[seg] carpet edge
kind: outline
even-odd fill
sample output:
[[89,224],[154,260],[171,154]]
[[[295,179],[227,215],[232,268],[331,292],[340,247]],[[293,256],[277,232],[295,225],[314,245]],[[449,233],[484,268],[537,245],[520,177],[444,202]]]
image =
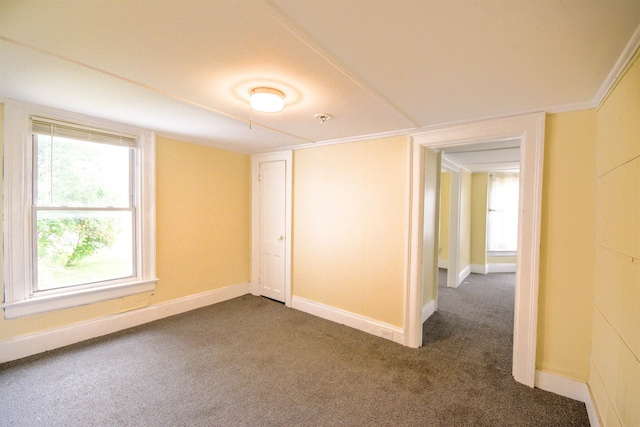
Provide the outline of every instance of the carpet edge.
[[7,339],[0,342],[0,363],[8,362],[108,334],[157,320],[245,295],[250,293],[250,283],[240,283],[176,299],[121,313],[113,314],[61,327]]

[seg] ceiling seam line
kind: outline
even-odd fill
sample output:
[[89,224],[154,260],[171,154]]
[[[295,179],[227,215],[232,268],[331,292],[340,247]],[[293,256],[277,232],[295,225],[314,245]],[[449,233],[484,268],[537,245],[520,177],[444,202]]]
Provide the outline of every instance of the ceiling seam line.
[[403,116],[409,123],[415,127],[420,127],[419,123],[401,109],[380,94],[369,87],[362,79],[355,77],[354,73],[345,71],[349,68],[344,65],[340,61],[334,58],[324,48],[318,47],[322,44],[318,42],[310,35],[306,34],[302,35],[303,31],[296,25],[292,22],[283,22],[293,20],[283,11],[270,0],[263,0],[271,10],[273,19],[300,41],[312,50],[329,64],[371,96],[384,104],[391,109]]
[[[137,86],[174,100],[203,109],[210,112],[221,115],[228,118],[249,124],[249,120],[213,108],[168,92],[153,87],[119,75],[72,59],[61,55],[56,54],[34,46],[15,40],[0,35],[0,40],[38,52],[48,55],[53,57],[100,73],[117,79]],[[252,124],[265,129],[284,135],[302,140],[313,144],[315,141],[267,126],[254,121],[253,120]]]

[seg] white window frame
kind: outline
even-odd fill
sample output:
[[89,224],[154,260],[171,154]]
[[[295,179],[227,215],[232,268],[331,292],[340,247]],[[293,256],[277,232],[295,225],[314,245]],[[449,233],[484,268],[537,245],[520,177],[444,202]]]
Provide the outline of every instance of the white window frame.
[[[9,319],[83,305],[155,290],[157,280],[155,270],[155,134],[150,131],[82,115],[16,101],[6,100],[5,105],[4,136],[3,222],[4,262],[4,318]],[[136,276],[123,280],[57,289],[53,292],[33,292],[32,219],[32,153],[31,116],[40,116],[135,137],[138,143],[136,159],[136,217],[136,239],[139,243],[136,249]]]
[[[492,205],[491,195],[492,193],[492,186],[495,185],[493,180],[495,175],[513,175],[518,177],[518,182],[520,179],[520,170],[498,170],[496,171],[490,171],[489,175],[487,197],[488,198],[487,203],[488,210],[487,211],[487,246],[486,250],[488,256],[504,257],[509,256],[517,256],[517,249],[496,249],[488,247],[491,240],[489,236],[492,231],[489,220],[488,221]],[[516,200],[515,205],[517,205],[515,209],[517,213],[519,200]],[[516,248],[517,246],[517,235],[516,237]],[[516,225],[516,235],[518,228]]]

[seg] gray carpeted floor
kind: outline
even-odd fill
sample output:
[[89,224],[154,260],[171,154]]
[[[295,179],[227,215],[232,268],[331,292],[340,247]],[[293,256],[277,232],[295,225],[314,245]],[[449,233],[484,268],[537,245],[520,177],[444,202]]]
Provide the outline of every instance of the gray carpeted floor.
[[513,326],[515,291],[515,273],[489,274],[470,274],[457,289],[446,288],[446,270],[439,269],[438,310],[428,319],[423,328],[423,345],[432,347],[452,357],[493,367],[509,374],[512,370]]
[[[586,426],[588,422],[584,404],[516,383],[511,376],[501,348],[503,338],[480,344],[471,340],[471,331],[484,329],[477,323],[459,322],[467,332],[461,334],[450,324],[451,312],[443,290],[440,301],[440,312],[426,323],[426,346],[416,350],[287,308],[280,304],[260,297],[246,296],[33,357],[0,365],[0,426],[413,426]],[[473,302],[462,297],[470,305],[493,306],[495,301]]]

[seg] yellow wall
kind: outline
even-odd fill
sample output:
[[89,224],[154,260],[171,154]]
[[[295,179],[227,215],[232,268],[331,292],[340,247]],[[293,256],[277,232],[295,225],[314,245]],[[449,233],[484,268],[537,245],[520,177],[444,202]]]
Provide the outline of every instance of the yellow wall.
[[251,199],[251,169],[250,156],[164,138],[157,138],[157,273],[160,279],[153,302],[161,302],[235,284],[250,282]]
[[439,225],[439,246],[438,259],[441,261],[448,261],[449,240],[450,204],[450,194],[451,172],[441,172],[440,191],[440,202]]
[[487,209],[488,173],[472,173],[472,179],[471,202],[471,231],[470,254],[470,264],[483,265],[487,264],[486,246],[486,231]]
[[505,263],[516,264],[517,260],[517,256],[487,256],[487,263],[490,264],[496,264]]
[[589,375],[589,359],[591,344],[591,316],[595,270],[595,208],[596,204],[595,183],[596,179],[595,160],[596,114],[594,109],[547,115],[543,178],[540,268],[537,356],[536,365],[539,370],[586,382]]
[[405,272],[405,260],[408,241],[407,222],[409,140],[406,136],[296,150],[294,154],[293,270],[292,277],[294,295],[394,325],[403,326]]
[[595,290],[593,310],[593,346],[589,384],[604,426],[640,426],[640,145],[640,98],[640,62],[637,58],[622,76],[614,89],[600,107],[597,114],[598,131],[597,144],[597,232]]
[[459,250],[459,257],[458,274],[470,265],[471,220],[471,206],[472,174],[466,170],[462,169],[460,173],[461,186],[460,187],[460,218],[459,229],[460,233],[459,237],[460,241]]
[[154,295],[148,293],[111,300],[89,305],[10,320],[0,316],[0,340],[28,334],[80,322],[226,286],[248,282],[250,274],[250,158],[246,155],[237,154],[159,137],[157,141],[157,205],[156,209],[157,225],[157,275],[160,279]]

